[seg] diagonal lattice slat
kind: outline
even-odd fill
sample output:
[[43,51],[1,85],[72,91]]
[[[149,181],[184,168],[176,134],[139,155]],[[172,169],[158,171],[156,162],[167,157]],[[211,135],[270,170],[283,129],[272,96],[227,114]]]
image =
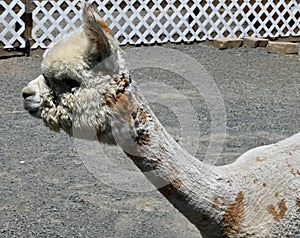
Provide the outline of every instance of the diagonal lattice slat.
[[[24,14],[25,10],[25,6],[21,1],[17,0],[12,0],[9,4],[4,1],[0,1],[0,41],[4,46],[5,48],[9,48],[13,47],[15,43],[18,43],[21,47],[25,47],[25,42],[21,35],[24,32],[25,28],[25,24],[21,18],[22,14]],[[16,24],[20,25],[18,26],[20,27],[16,28]]]

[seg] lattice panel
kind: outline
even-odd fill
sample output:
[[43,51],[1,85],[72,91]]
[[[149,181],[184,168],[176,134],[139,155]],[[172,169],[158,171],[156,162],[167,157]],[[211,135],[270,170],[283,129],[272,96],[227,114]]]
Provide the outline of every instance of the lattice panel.
[[174,4],[174,1],[129,1],[117,0],[113,2],[108,0],[93,2],[98,5],[98,10],[102,12],[102,16],[112,29],[116,37],[121,45],[126,44],[139,44],[144,43],[148,44],[155,43],[164,43],[169,41],[174,42],[180,42],[185,40],[184,32],[188,30],[189,24],[186,16],[185,3],[180,4]]
[[263,37],[275,37],[280,36],[282,37],[291,35],[296,36],[300,35],[299,29],[300,21],[299,23],[300,9],[299,1],[281,0],[274,1],[266,0],[254,1],[250,0],[246,1],[242,0],[214,1],[188,1],[189,8],[190,24],[193,29],[192,34],[194,40],[201,40],[212,39],[216,37],[225,37],[223,36],[238,37],[252,36]]
[[25,11],[25,6],[21,1],[17,0],[12,0],[9,4],[5,1],[0,1],[0,41],[4,46],[6,48],[10,48],[17,44],[23,47],[25,46],[25,42],[21,35],[24,31],[25,29],[25,25],[21,18]]
[[255,1],[251,4],[243,4],[242,7],[245,14],[245,26],[246,24],[245,32],[256,36],[267,37],[291,36],[290,35],[296,36],[300,36],[300,1],[276,0],[278,1]]
[[[146,44],[172,42],[183,42],[211,40],[217,37],[243,37],[247,36],[268,37],[300,36],[300,0],[262,0],[258,1],[252,0],[189,0],[185,1],[173,0],[147,0],[143,1],[125,0],[93,0],[92,2],[98,9],[101,15],[108,24],[115,34],[115,36],[121,45],[130,44]],[[77,5],[81,0],[66,1],[60,0],[53,1],[33,1],[36,7],[33,13],[34,19],[33,37],[36,42],[32,48],[40,47],[45,48],[61,34],[76,28],[80,25],[80,11]]]
[[81,15],[78,5],[81,1],[80,0],[64,1],[65,0],[46,1],[40,0],[42,1],[33,1],[35,5],[35,8],[33,12],[33,18],[34,26],[32,32],[32,36],[35,42],[32,48],[38,48],[36,47],[47,48],[50,43],[55,41],[59,36],[78,28],[82,24],[80,19]]

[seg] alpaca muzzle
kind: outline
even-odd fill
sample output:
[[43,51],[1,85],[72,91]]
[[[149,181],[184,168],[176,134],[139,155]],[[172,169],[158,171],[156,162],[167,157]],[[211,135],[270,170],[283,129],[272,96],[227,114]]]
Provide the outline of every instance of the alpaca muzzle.
[[25,87],[22,91],[22,97],[24,98],[23,105],[24,109],[29,112],[32,116],[40,118],[41,112],[42,108],[41,110],[42,101],[43,101],[39,94],[38,94],[34,91],[28,87]]
[[43,78],[39,76],[39,77],[32,81],[25,87],[23,89],[21,93],[24,100],[23,101],[23,105],[24,109],[34,116],[40,118],[42,107],[43,99],[41,96],[41,84],[44,79]]

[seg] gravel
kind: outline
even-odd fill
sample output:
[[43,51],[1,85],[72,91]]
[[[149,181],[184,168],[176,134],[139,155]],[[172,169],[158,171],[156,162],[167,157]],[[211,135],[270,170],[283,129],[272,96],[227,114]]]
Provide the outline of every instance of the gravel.
[[[115,180],[103,180],[88,170],[86,162],[78,152],[78,142],[63,133],[58,134],[48,130],[41,121],[33,118],[22,109],[21,89],[31,80],[40,74],[41,53],[35,50],[30,57],[19,57],[0,60],[1,100],[0,105],[1,131],[0,170],[0,237],[191,237],[200,237],[199,232],[157,192],[153,188],[146,192],[140,191],[133,192],[132,188],[140,189],[139,185],[131,182],[121,190],[125,183],[115,184],[121,176],[115,175]],[[193,44],[189,45],[165,45],[164,49],[172,49],[195,58],[209,73],[221,94],[226,112],[226,130],[224,147],[217,160],[212,162],[219,165],[229,163],[244,152],[254,147],[275,142],[300,131],[300,111],[299,107],[300,79],[299,56],[268,54],[263,48],[251,49],[242,48],[220,51],[204,44]],[[179,143],[192,144],[192,148],[196,148],[195,156],[199,159],[205,161],[205,154],[209,146],[213,129],[210,111],[205,99],[189,81],[184,79],[184,72],[180,75],[163,69],[149,68],[133,70],[132,78],[145,85],[149,79],[174,86],[186,98],[194,110],[200,137],[196,145],[191,138],[180,130],[181,120],[190,120],[190,115],[183,113],[183,119],[171,110],[165,103],[153,102],[149,99],[151,106],[162,122]],[[107,148],[107,157],[114,159],[114,163],[120,163],[120,167],[134,172],[128,174],[139,179],[132,180],[151,188],[145,179],[137,173],[131,163],[114,148]],[[180,58],[176,65],[180,69]],[[171,92],[165,95],[174,96]]]

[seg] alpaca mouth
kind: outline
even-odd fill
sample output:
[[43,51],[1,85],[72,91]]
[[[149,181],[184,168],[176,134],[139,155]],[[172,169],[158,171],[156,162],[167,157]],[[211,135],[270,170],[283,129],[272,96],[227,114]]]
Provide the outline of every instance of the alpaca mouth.
[[43,101],[42,98],[33,98],[29,97],[29,98],[24,99],[23,104],[24,109],[28,111],[32,116],[40,118],[41,112],[42,111],[41,106]]
[[28,111],[30,115],[35,116],[33,117],[41,118],[41,114],[42,112],[41,108],[36,108]]

